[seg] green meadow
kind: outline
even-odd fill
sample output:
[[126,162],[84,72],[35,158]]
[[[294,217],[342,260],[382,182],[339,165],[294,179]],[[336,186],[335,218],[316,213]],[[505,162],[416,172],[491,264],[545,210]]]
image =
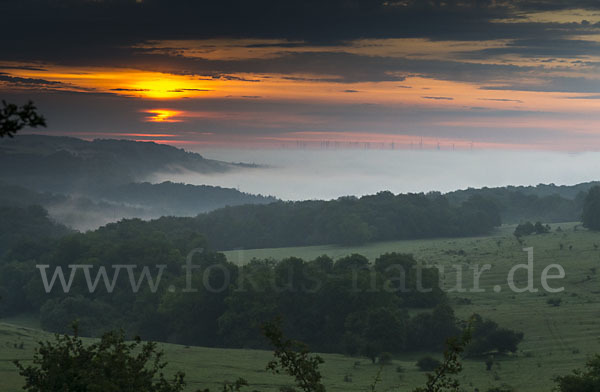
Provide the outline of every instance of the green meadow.
[[[386,242],[354,247],[323,246],[251,250],[225,252],[230,261],[243,264],[254,258],[280,259],[292,256],[311,259],[323,254],[336,258],[353,253],[360,253],[372,260],[386,252],[412,253],[416,259],[426,264],[438,266],[443,272],[444,283],[458,317],[466,319],[475,312],[492,319],[502,326],[524,332],[525,337],[516,354],[497,357],[491,371],[487,371],[483,358],[464,360],[465,369],[460,377],[466,391],[477,389],[482,392],[494,387],[510,385],[517,391],[534,392],[552,390],[554,376],[562,375],[582,366],[589,356],[600,351],[600,283],[596,270],[600,268],[600,234],[588,231],[575,223],[552,225],[552,233],[523,237],[521,243],[511,234],[515,227],[504,226],[492,235],[482,237]],[[234,381],[238,376],[247,379],[253,388],[263,391],[277,391],[282,386],[291,384],[292,379],[271,374],[264,369],[271,356],[271,352],[258,350],[214,349],[163,344],[170,371],[181,370],[185,372],[190,392],[200,387],[218,390],[224,380]],[[22,383],[11,361],[15,359],[26,361],[30,358],[38,340],[52,337],[37,328],[35,317],[0,320],[0,386],[2,391],[19,391]],[[366,391],[381,367],[365,358],[324,354],[325,363],[322,368],[326,385],[330,391]],[[407,353],[395,358],[392,364],[382,367],[378,391],[407,391],[423,383],[426,374],[417,370],[415,362],[424,355],[441,355],[437,353]],[[516,264],[527,263],[527,254],[522,248],[533,247],[533,281],[537,292],[513,293],[507,286],[508,271]],[[545,293],[540,284],[541,272],[550,264],[559,264],[565,269],[566,278],[547,280],[552,288],[565,287],[561,293]],[[482,273],[480,281],[480,292],[473,292],[473,269],[488,264],[491,269]],[[528,285],[524,269],[515,274],[515,283],[519,288]],[[549,300],[560,301],[557,306],[549,304]],[[462,284],[459,291],[456,284],[461,278]]]

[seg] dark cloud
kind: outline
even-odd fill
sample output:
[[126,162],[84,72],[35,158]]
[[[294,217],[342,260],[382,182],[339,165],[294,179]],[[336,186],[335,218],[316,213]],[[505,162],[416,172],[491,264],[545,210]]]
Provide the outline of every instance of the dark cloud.
[[479,98],[479,100],[488,101],[507,102],[523,103],[522,102],[521,100],[511,99],[492,98]]
[[114,89],[110,89],[110,91],[118,91],[116,92],[123,91],[138,92],[149,91],[149,89],[144,89],[126,88],[112,88]]
[[42,79],[34,78],[30,78],[14,77],[9,75],[5,73],[0,72],[0,81],[9,83],[13,85],[24,85],[29,87],[38,86],[46,87],[49,86],[59,86],[64,85],[63,83],[54,81],[50,81]]
[[2,65],[0,68],[6,70],[12,69],[17,70],[40,71],[47,71],[47,69],[39,67],[29,66],[14,66]]
[[524,91],[547,92],[574,93],[597,93],[600,89],[600,80],[591,78],[554,76],[543,77],[538,75],[535,82],[531,83],[517,80],[500,86],[483,86],[482,89],[489,90],[505,90]]
[[[67,61],[76,54],[79,58],[115,57],[128,51],[129,46],[153,40],[179,39],[236,38],[267,38],[286,39],[293,42],[284,45],[290,48],[300,45],[298,41],[319,45],[326,44],[340,44],[357,38],[392,38],[417,37],[441,40],[534,39],[551,36],[560,37],[577,32],[583,35],[590,30],[590,26],[529,23],[492,23],[497,19],[518,18],[524,10],[572,9],[575,3],[584,8],[599,9],[598,4],[591,2],[485,0],[447,1],[443,2],[419,0],[390,1],[384,0],[265,0],[199,1],[175,0],[115,0],[93,1],[71,0],[8,0],[0,3],[0,14],[7,16],[0,27],[0,42],[5,58],[23,60],[33,57],[53,61]],[[19,31],[19,38],[15,39],[14,31]]]
[[508,43],[505,47],[495,48],[490,48],[477,51],[468,52],[463,54],[463,58],[486,58],[511,54],[529,58],[542,57],[553,57],[545,62],[555,62],[559,59],[569,58],[569,59],[587,56],[593,53],[600,53],[600,43],[595,41],[576,39],[560,39],[554,37],[550,39],[546,38],[528,39],[518,39]]
[[422,96],[421,98],[425,99],[436,100],[453,100],[455,99],[451,97],[433,96]]
[[[565,1],[455,0],[442,2],[419,0],[390,1],[382,0],[254,0],[208,1],[166,0],[101,0],[93,1],[71,0],[10,0],[0,2],[0,14],[9,16],[0,25],[0,60],[48,62],[76,66],[126,66],[147,70],[194,75],[211,79],[235,80],[259,82],[261,80],[231,75],[236,73],[279,74],[292,80],[340,82],[344,83],[390,81],[402,81],[410,74],[446,80],[495,83],[512,80],[532,72],[544,78],[544,67],[481,63],[476,61],[509,55],[525,57],[550,57],[556,62],[582,57],[582,66],[599,67],[583,60],[584,56],[600,52],[600,44],[572,37],[600,32],[600,27],[577,23],[536,23],[528,21],[496,23],[497,20],[520,20],[524,11],[561,10],[579,8],[593,10],[600,9],[600,3],[592,1]],[[362,38],[426,38],[432,40],[460,40],[473,41],[503,39],[511,40],[506,47],[484,49],[463,53],[456,60],[425,60],[370,56],[326,51],[328,45],[346,45],[352,40]],[[249,43],[248,48],[277,47],[283,49],[275,59],[210,60],[199,58],[186,58],[180,48],[172,48],[173,52],[160,53],[144,45],[156,40],[205,39],[212,38],[266,38],[290,41],[275,43]],[[571,88],[548,75],[548,87],[522,86],[525,90],[586,92],[590,89],[577,82]],[[325,51],[294,52],[296,48],[308,45],[324,46]],[[510,86],[494,88],[518,89],[520,85],[516,83]],[[299,74],[319,77],[298,77]],[[14,31],[20,31],[16,40]]]
[[568,99],[600,99],[600,94],[598,95],[589,95],[583,96],[565,97]]
[[[365,56],[357,54],[335,51],[316,52],[306,51],[294,53],[287,53],[275,58],[263,58],[235,60],[214,60],[180,57],[172,58],[167,65],[162,57],[155,55],[145,55],[131,61],[142,69],[157,70],[164,72],[179,72],[204,76],[213,75],[219,71],[223,73],[238,73],[243,72],[261,74],[281,74],[286,80],[303,81],[321,81],[346,83],[392,81],[400,82],[405,80],[408,75],[423,75],[445,80],[453,80],[477,82],[511,78],[518,72],[531,72],[543,68],[498,64],[488,64],[447,60],[426,60],[379,56]],[[300,74],[316,75],[313,77],[294,76]]]
[[214,90],[210,89],[192,88],[183,88],[179,89],[176,89],[168,90],[168,92],[178,92],[195,91],[204,91],[206,92]]
[[525,11],[553,11],[575,9],[579,9],[600,10],[600,4],[594,0],[569,0],[568,2],[557,0],[527,0],[523,1],[518,1],[519,8]]
[[217,79],[232,80],[247,82],[260,82],[260,80],[258,79],[252,79],[231,75],[221,74],[223,75],[213,75],[213,79]]

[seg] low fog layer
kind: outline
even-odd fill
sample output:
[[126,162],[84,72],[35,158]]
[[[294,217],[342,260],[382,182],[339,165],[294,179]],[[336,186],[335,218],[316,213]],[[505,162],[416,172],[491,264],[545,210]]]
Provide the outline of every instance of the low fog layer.
[[471,187],[518,185],[535,185],[541,183],[570,184],[598,180],[600,171],[600,152],[577,153],[526,151],[488,151],[484,150],[462,151],[412,150],[237,150],[216,149],[197,151],[207,158],[237,162],[244,162],[268,165],[269,168],[237,171],[217,174],[159,174],[152,179],[155,183],[168,180],[193,184],[205,184],[236,188],[245,192],[274,196],[285,200],[328,199],[346,195],[365,195],[388,189],[394,193],[440,191],[444,192]]

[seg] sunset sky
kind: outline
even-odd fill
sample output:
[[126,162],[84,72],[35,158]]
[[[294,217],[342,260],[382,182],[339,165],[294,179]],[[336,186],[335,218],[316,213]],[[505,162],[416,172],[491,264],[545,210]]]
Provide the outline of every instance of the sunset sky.
[[48,120],[47,134],[74,136],[89,139],[106,137],[155,141],[180,146],[342,148],[423,148],[458,149],[485,148],[573,151],[600,150],[600,2],[584,0],[560,1],[549,0],[527,1],[476,0],[468,1],[378,0],[291,1],[75,0],[22,0],[0,2],[0,48],[0,97],[20,104],[32,99]]

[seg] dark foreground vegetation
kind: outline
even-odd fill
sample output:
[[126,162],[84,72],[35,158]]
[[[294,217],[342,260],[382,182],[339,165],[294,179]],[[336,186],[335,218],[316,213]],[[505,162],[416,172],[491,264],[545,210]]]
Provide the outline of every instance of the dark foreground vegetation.
[[[168,363],[163,360],[163,352],[158,350],[155,343],[142,343],[138,337],[133,343],[126,342],[122,333],[108,332],[102,336],[100,341],[87,346],[77,334],[77,326],[74,326],[74,336],[56,334],[54,342],[40,342],[33,359],[33,364],[25,366],[18,361],[13,361],[20,373],[25,379],[24,390],[31,392],[78,391],[147,392],[181,392],[186,385],[184,373],[178,371],[170,382],[165,377],[163,372]],[[263,333],[273,349],[273,359],[267,363],[266,370],[276,374],[287,374],[294,382],[293,386],[282,387],[281,391],[326,392],[326,388],[322,381],[320,366],[325,361],[318,355],[312,354],[304,343],[285,337],[279,324],[279,318],[274,321],[265,323],[262,327]],[[414,392],[458,391],[460,384],[456,376],[462,370],[461,355],[471,338],[470,326],[466,328],[461,338],[454,337],[447,339],[444,358],[428,377],[424,387],[415,388]],[[229,392],[250,390],[251,384],[242,377],[233,382],[224,381],[222,391]],[[370,391],[376,391],[379,380],[378,376],[371,382]],[[196,390],[198,392],[211,392],[208,388]]]
[[[123,332],[106,332],[97,343],[87,344],[78,336],[78,330],[75,324],[73,336],[56,334],[54,341],[40,342],[31,364],[25,365],[18,361],[14,362],[25,382],[23,389],[29,392],[80,391],[99,391],[126,392],[132,391],[157,392],[182,392],[186,386],[185,374],[178,370],[170,380],[164,375],[168,364],[163,358],[163,354],[153,342],[143,343],[138,337],[132,342],[125,341]],[[281,387],[280,391],[326,392],[320,367],[324,362],[323,357],[311,353],[307,345],[300,341],[289,339],[284,335],[280,325],[280,318],[262,325],[262,332],[273,351],[273,359],[266,364],[266,370],[276,374],[289,375],[290,385]],[[412,392],[456,392],[465,390],[459,377],[463,369],[462,361],[473,344],[473,334],[477,332],[477,316],[465,324],[461,333],[446,340],[442,360],[430,360],[433,364],[423,386],[417,387]],[[554,377],[556,392],[595,392],[600,386],[600,356],[596,355],[587,362],[585,371],[577,370],[570,375]],[[234,381],[223,381],[222,392],[248,391],[259,392],[249,380],[239,377]],[[379,372],[372,381],[368,390],[372,392],[378,391]],[[486,392],[513,392],[512,387],[492,388]],[[379,361],[381,367],[386,366],[383,354]],[[199,392],[211,392],[208,388],[195,390]],[[422,368],[425,359],[416,363]]]

